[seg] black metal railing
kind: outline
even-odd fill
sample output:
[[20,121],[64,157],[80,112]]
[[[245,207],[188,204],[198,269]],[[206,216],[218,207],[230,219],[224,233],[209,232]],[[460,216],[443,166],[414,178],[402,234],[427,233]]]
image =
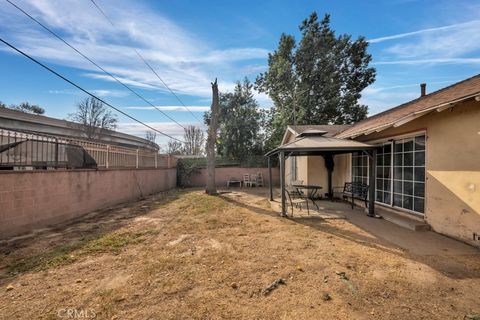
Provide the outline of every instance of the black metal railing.
[[168,155],[160,155],[157,151],[122,147],[99,142],[65,137],[58,137],[36,133],[22,132],[0,128],[0,170],[16,170],[68,168],[162,168],[173,166],[173,161]]

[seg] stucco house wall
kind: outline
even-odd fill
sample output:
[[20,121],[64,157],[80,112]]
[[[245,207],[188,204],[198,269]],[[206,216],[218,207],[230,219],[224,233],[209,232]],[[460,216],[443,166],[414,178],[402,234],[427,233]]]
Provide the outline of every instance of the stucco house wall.
[[[398,127],[357,137],[356,140],[373,144],[384,141],[423,132],[426,134],[426,170],[425,213],[423,217],[434,231],[480,247],[480,221],[480,102],[470,98],[467,102],[457,104],[452,108],[439,112],[435,111]],[[323,158],[319,156],[297,157],[297,178],[309,184],[318,184],[327,188],[327,171],[324,166]],[[343,186],[344,182],[351,181],[351,154],[335,155],[335,166],[332,179],[334,188]],[[289,173],[291,159],[287,158],[286,163],[286,173]],[[292,141],[296,138],[292,135],[287,141]]]
[[480,102],[472,99],[462,104],[457,104],[453,108],[440,112],[433,112],[399,127],[385,130],[381,132],[359,137],[357,141],[372,142],[418,131],[425,131],[427,136],[426,145],[426,186],[425,219],[435,231],[461,240],[480,247],[480,240],[474,240],[474,234],[480,234]]

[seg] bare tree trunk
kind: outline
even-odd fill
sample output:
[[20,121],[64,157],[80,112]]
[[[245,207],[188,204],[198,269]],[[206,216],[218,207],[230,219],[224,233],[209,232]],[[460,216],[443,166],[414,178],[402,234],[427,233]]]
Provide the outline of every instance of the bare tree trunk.
[[215,146],[218,124],[219,102],[217,79],[212,84],[212,96],[211,116],[210,123],[208,131],[207,152],[207,174],[206,193],[212,195],[216,195],[217,193],[215,182]]

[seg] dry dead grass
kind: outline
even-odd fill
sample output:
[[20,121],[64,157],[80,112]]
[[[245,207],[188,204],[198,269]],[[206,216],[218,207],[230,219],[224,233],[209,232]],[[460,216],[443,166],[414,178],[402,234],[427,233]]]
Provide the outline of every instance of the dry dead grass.
[[[32,238],[22,238],[1,245],[0,280],[0,319],[56,319],[66,314],[58,312],[65,308],[94,311],[97,319],[395,319],[463,319],[465,315],[480,313],[478,290],[480,283],[480,260],[478,255],[440,257],[415,257],[379,239],[370,238],[346,220],[317,221],[305,223],[277,217],[270,209],[267,201],[254,195],[234,193],[213,197],[196,190],[153,197],[134,204],[105,211],[56,230],[45,231]],[[280,277],[286,280],[286,285],[280,285],[267,296],[261,290]]]

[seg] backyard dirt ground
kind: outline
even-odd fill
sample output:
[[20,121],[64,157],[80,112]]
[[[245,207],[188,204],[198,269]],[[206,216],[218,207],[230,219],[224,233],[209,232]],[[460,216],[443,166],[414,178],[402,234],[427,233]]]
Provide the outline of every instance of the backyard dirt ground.
[[[476,254],[455,254],[417,255],[378,237],[374,237],[347,220],[324,220],[319,218],[285,219],[274,213],[262,193],[228,192],[216,197],[205,195],[200,189],[158,194],[141,201],[90,214],[82,219],[57,228],[40,230],[33,234],[0,242],[0,319],[298,319],[474,319],[480,312],[480,256]],[[264,289],[280,278],[285,281],[268,293]]]

